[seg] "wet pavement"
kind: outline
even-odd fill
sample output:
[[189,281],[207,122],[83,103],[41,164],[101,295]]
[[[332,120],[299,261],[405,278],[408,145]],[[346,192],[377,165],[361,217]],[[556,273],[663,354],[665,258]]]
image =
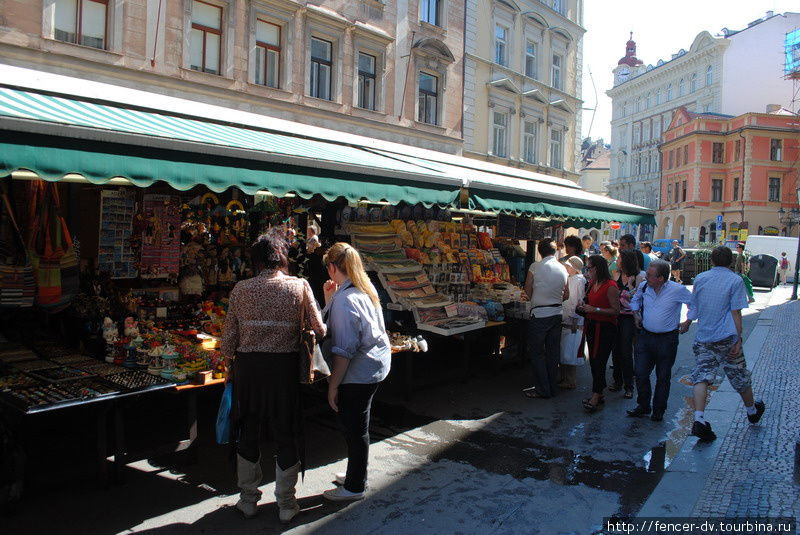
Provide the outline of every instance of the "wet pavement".
[[[297,492],[304,510],[290,526],[279,525],[273,495],[274,468],[265,460],[260,516],[247,522],[228,506],[235,502],[235,481],[226,448],[210,441],[215,399],[201,400],[201,437],[197,464],[185,464],[179,456],[133,463],[125,470],[126,482],[103,489],[86,480],[40,479],[16,515],[0,519],[1,533],[266,533],[544,533],[591,533],[601,528],[603,517],[638,514],[684,444],[691,419],[691,387],[681,382],[693,367],[692,332],[681,337],[668,409],[663,422],[625,417],[625,410],[635,404],[618,393],[607,393],[605,407],[593,414],[586,414],[579,403],[591,393],[588,365],[578,369],[578,390],[563,392],[551,400],[526,400],[519,391],[530,384],[529,367],[511,363],[490,366],[476,354],[470,379],[418,390],[410,402],[402,401],[398,389],[384,387],[374,405],[368,499],[352,504],[333,504],[322,499],[321,492],[331,487],[333,473],[345,470],[344,445],[331,414],[321,406],[309,416],[307,427],[309,469]],[[745,337],[752,329],[771,295],[761,292],[745,317]],[[431,352],[417,359],[437,359]],[[38,514],[45,503],[47,514]]]

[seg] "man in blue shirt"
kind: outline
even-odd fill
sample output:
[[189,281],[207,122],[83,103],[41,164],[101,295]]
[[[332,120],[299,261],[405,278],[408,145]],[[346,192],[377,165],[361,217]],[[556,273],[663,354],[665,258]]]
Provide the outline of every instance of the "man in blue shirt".
[[[651,421],[661,421],[666,408],[670,389],[671,369],[675,361],[679,339],[679,328],[681,308],[683,304],[691,305],[692,293],[681,284],[669,280],[670,274],[670,264],[662,260],[653,260],[646,272],[646,279],[639,287],[630,304],[639,333],[635,348],[634,365],[637,389],[637,406],[626,413],[632,417],[646,416],[651,413],[651,389],[650,376],[654,367],[656,371],[655,390],[652,397],[652,410]],[[681,325],[680,334],[687,332],[688,325]]]
[[742,317],[741,310],[749,306],[743,279],[730,269],[733,259],[732,251],[728,247],[718,246],[712,252],[712,269],[697,276],[694,282],[693,303],[686,321],[682,326],[687,328],[693,319],[698,319],[698,327],[693,348],[696,359],[696,366],[691,378],[694,385],[695,416],[691,434],[700,438],[700,441],[713,441],[716,437],[704,415],[708,384],[714,383],[717,371],[721,365],[734,389],[740,394],[747,410],[748,420],[755,425],[766,410],[763,401],[754,402],[751,384],[751,372],[747,369],[742,347]]

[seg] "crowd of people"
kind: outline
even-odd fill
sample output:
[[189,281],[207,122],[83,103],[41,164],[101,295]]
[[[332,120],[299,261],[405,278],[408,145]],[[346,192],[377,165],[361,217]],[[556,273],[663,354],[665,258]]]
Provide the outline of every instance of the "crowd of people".
[[[691,433],[706,442],[716,438],[704,415],[707,387],[715,381],[720,367],[743,399],[750,423],[758,423],[765,409],[764,402],[754,400],[750,378],[743,353],[741,312],[750,302],[739,254],[735,262],[732,250],[721,245],[711,252],[712,269],[696,276],[693,292],[684,285],[681,276],[685,254],[677,240],[664,260],[654,254],[650,242],[641,242],[637,249],[635,236],[627,234],[617,242],[603,242],[596,249],[590,237],[567,236],[563,244],[565,255],[557,259],[557,244],[551,240],[539,241],[537,248],[541,260],[532,264],[526,278],[525,291],[531,303],[527,349],[533,370],[533,385],[522,391],[527,398],[550,399],[562,390],[576,388],[576,367],[587,359],[592,375],[591,396],[581,401],[586,413],[594,413],[604,404],[606,391],[619,392],[627,399],[637,398],[626,414],[630,417],[649,417],[654,421],[662,421],[667,408],[673,367],[676,357],[680,335],[686,333],[695,319],[698,323],[693,349],[697,363],[693,373],[695,414]],[[607,384],[609,358],[613,364],[612,383]],[[688,306],[687,319],[681,323],[681,311]],[[655,384],[650,380],[655,370]]]
[[[522,390],[528,398],[548,399],[577,386],[577,367],[588,361],[592,378],[591,396],[581,401],[586,413],[594,413],[604,405],[606,392],[623,392],[623,397],[637,402],[626,414],[661,421],[667,408],[671,378],[680,334],[687,332],[692,321],[699,321],[693,348],[697,363],[693,373],[695,412],[692,434],[707,442],[716,438],[704,415],[707,387],[715,381],[720,366],[744,401],[750,422],[757,423],[766,409],[763,402],[755,401],[741,345],[741,310],[749,305],[745,285],[730,249],[718,246],[711,254],[714,268],[697,276],[692,293],[680,281],[681,268],[685,255],[676,241],[667,261],[654,254],[650,242],[637,243],[633,235],[625,235],[617,242],[601,243],[598,250],[589,237],[568,237],[563,242],[564,255],[557,257],[557,244],[551,240],[542,240],[536,245],[541,259],[531,265],[523,287],[531,304],[527,349],[533,370],[533,386]],[[347,471],[333,476],[337,485],[322,494],[331,501],[363,500],[367,487],[370,408],[379,384],[388,376],[392,354],[378,295],[366,273],[359,253],[347,243],[337,243],[324,250],[317,241],[311,244],[328,277],[322,286],[325,307],[320,310],[308,281],[288,275],[289,251],[285,238],[269,232],[259,237],[250,250],[256,277],[238,282],[232,290],[221,345],[233,390],[231,415],[235,431],[238,487],[241,495],[235,506],[247,519],[256,516],[262,478],[260,436],[267,427],[275,445],[275,496],[281,522],[288,523],[301,511],[295,496],[298,477],[306,468],[300,395],[301,336],[308,330],[315,332],[331,370],[327,385],[327,401],[338,419],[347,448]],[[613,361],[612,383],[607,385],[608,359]],[[688,306],[688,319],[680,323],[682,306]],[[655,388],[650,382],[655,370]]]

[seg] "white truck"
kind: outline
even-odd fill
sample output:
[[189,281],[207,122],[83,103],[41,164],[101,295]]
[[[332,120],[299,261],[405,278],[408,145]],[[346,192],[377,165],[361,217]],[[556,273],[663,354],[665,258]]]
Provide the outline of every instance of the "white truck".
[[760,254],[767,254],[776,258],[780,264],[781,253],[785,252],[790,265],[787,280],[793,282],[796,257],[798,248],[798,238],[794,237],[790,237],[759,235],[751,235],[747,237],[745,248],[746,252],[752,256]]

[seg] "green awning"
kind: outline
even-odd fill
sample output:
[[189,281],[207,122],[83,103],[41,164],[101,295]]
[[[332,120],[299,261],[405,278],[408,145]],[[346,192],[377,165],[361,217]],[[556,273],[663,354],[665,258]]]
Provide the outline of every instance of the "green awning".
[[430,183],[371,175],[362,175],[243,159],[108,143],[100,144],[93,149],[82,141],[28,134],[18,134],[13,143],[0,143],[0,176],[6,176],[16,170],[28,170],[47,180],[54,181],[72,173],[81,175],[93,184],[103,184],[116,177],[124,177],[136,185],[144,187],[161,180],[182,191],[203,184],[216,193],[234,186],[249,194],[266,189],[278,197],[291,192],[306,199],[318,193],[329,201],[341,196],[354,202],[364,198],[374,201],[421,203],[427,206],[436,205],[451,206],[458,197],[459,189],[435,183]]
[[568,224],[575,224],[580,225],[612,221],[617,221],[621,223],[646,224],[655,224],[655,219],[653,213],[638,213],[627,211],[621,208],[594,206],[566,201],[557,203],[538,199],[533,195],[520,193],[513,193],[470,189],[470,199],[482,210],[519,215],[547,217],[563,221]]

